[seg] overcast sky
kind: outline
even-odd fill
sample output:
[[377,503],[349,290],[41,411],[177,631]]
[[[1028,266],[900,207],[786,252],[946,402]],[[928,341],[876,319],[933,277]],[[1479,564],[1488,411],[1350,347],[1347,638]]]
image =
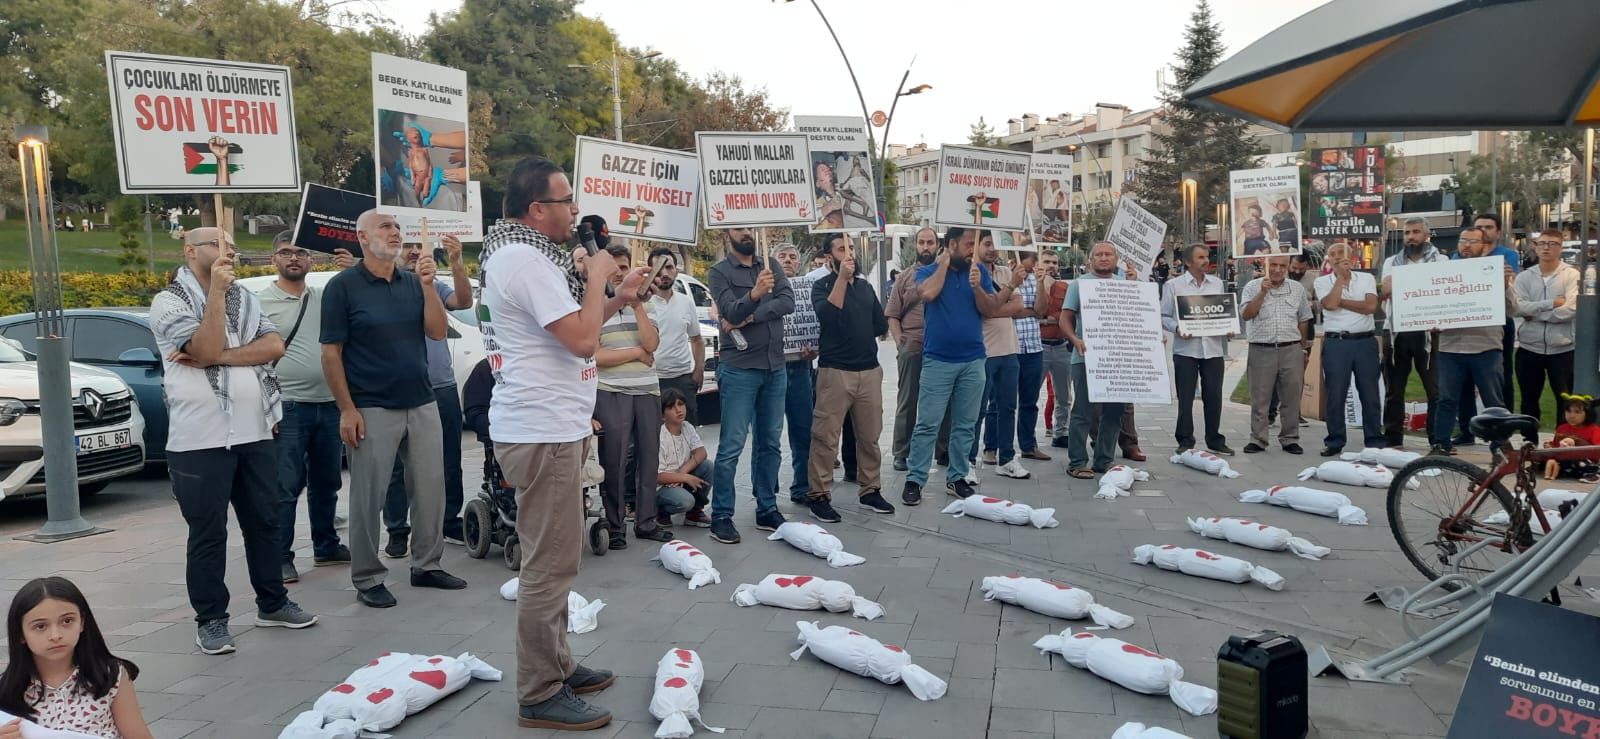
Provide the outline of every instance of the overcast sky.
[[[1096,102],[1125,104],[1136,110],[1155,106],[1158,71],[1171,63],[1196,0],[1009,0],[965,4],[941,0],[818,0],[851,58],[869,111],[890,109],[897,83],[915,55],[907,87],[930,83],[934,90],[901,100],[890,130],[891,143],[961,143],[980,114],[1002,134],[1007,120],[1031,112],[1043,117],[1090,112]],[[861,107],[843,63],[820,18],[807,0],[785,4],[764,0],[582,0],[578,12],[603,19],[627,46],[653,48],[675,59],[687,73],[698,78],[716,69],[739,74],[749,86],[764,86],[774,104],[800,115],[861,115]],[[1211,0],[1227,48],[1234,52],[1326,0]],[[378,0],[410,34],[425,31],[429,9],[447,10],[460,4],[451,0]]]

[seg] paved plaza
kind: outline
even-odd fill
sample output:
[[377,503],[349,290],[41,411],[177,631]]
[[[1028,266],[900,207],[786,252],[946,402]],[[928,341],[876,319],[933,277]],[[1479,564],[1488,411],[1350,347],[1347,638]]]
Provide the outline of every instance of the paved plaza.
[[[1140,407],[1137,421],[1151,479],[1116,501],[1095,500],[1096,481],[1069,479],[1063,449],[1052,462],[1028,462],[1034,478],[1018,482],[980,470],[981,494],[1055,508],[1060,527],[1041,530],[944,515],[943,469],[934,472],[924,505],[884,517],[854,507],[855,485],[837,484],[834,499],[845,521],[827,527],[867,563],[840,570],[755,530],[749,495],[742,493],[736,518],[745,542],[731,547],[712,542],[704,529],[677,527],[678,536],[702,548],[722,573],[722,583],[689,592],[686,580],[649,561],[657,548],[633,539],[626,551],[584,556],[576,592],[606,602],[597,630],[569,639],[584,663],[618,673],[616,686],[591,697],[615,714],[612,724],[585,737],[651,737],[658,724],[647,712],[656,662],[670,646],[697,649],[707,667],[701,710],[708,725],[727,727],[726,737],[1105,738],[1127,720],[1162,726],[1195,737],[1216,737],[1216,718],[1183,715],[1168,698],[1135,694],[1031,648],[1038,637],[1091,624],[1051,618],[983,599],[981,577],[1016,573],[1053,579],[1091,590],[1097,601],[1135,617],[1135,626],[1112,635],[1178,660],[1190,681],[1215,687],[1215,653],[1227,636],[1274,628],[1348,656],[1373,656],[1406,639],[1397,613],[1362,599],[1378,587],[1422,585],[1385,526],[1384,490],[1318,484],[1347,494],[1370,515],[1371,526],[1357,527],[1287,509],[1238,503],[1239,491],[1293,482],[1297,471],[1320,462],[1321,423],[1303,429],[1304,457],[1273,451],[1228,460],[1243,476],[1229,481],[1171,464],[1174,407]],[[497,595],[511,574],[496,549],[483,561],[448,546],[443,566],[471,583],[456,593],[408,587],[403,561],[387,560],[398,608],[377,611],[357,604],[345,567],[312,568],[303,512],[297,548],[302,577],[289,594],[322,620],[310,630],[255,629],[240,540],[233,535],[228,575],[238,652],[223,656],[201,655],[183,583],[186,527],[160,473],[121,481],[85,504],[84,516],[113,533],[48,546],[14,540],[43,523],[43,500],[0,503],[0,599],[36,575],[61,574],[83,586],[114,651],[140,665],[139,700],[157,738],[270,737],[327,689],[381,652],[472,653],[507,672],[504,682],[476,682],[397,727],[394,737],[482,738],[554,736],[515,727],[514,605]],[[1316,738],[1330,739],[1436,737],[1445,735],[1466,673],[1467,655],[1450,664],[1415,668],[1406,687],[1312,678],[1309,704]],[[946,697],[919,703],[907,690],[843,672],[808,654],[792,661],[797,619],[847,625],[911,652],[917,663],[950,683]],[[887,610],[872,623],[840,614],[736,606],[728,600],[737,584],[757,582],[771,572],[840,578]],[[1270,567],[1288,580],[1283,591],[1204,580],[1131,563],[1135,545],[1169,544],[1210,549]],[[1187,516],[1241,516],[1283,527],[1334,550],[1320,562],[1203,539],[1187,530]],[[1236,450],[1247,442],[1248,408],[1228,403],[1223,428]],[[468,441],[468,495],[476,489],[481,450]],[[893,351],[885,344],[885,406],[892,415]],[[898,504],[903,474],[886,469],[885,497]],[[1243,344],[1234,344],[1227,388],[1243,373]],[[809,519],[780,492],[780,504],[790,519]],[[1595,602],[1571,596],[1567,606],[1593,612]],[[711,448],[718,436],[712,427],[702,433]],[[1593,557],[1579,571],[1600,574]],[[747,486],[748,454],[738,477]]]

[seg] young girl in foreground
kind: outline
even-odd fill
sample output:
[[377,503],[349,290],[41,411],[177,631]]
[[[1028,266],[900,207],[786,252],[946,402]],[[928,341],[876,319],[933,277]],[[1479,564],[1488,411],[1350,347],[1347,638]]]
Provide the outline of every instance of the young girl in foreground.
[[[1600,446],[1600,427],[1595,424],[1594,400],[1590,396],[1561,394],[1560,401],[1565,423],[1558,425],[1553,439],[1545,445],[1552,448],[1579,446]],[[1594,459],[1560,460],[1548,460],[1546,467],[1546,479],[1551,480],[1561,477],[1578,478],[1586,482],[1600,481],[1600,454]]]
[[[8,663],[0,679],[0,711],[28,719],[48,729],[74,731],[112,739],[154,739],[138,707],[133,681],[139,673],[134,663],[112,656],[82,592],[71,582],[61,576],[32,579],[14,597],[7,617]],[[20,720],[0,725],[0,739],[18,739],[21,735]]]

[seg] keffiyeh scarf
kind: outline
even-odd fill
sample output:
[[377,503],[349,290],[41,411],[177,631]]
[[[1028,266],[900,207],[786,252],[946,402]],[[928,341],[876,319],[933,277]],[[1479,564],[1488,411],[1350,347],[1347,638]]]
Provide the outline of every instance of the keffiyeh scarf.
[[[179,268],[174,279],[160,294],[175,297],[176,301],[153,300],[150,318],[152,331],[176,349],[191,337],[203,319],[208,295],[201,287],[192,271],[187,266]],[[259,303],[237,282],[230,286],[225,298],[226,334],[225,347],[232,348],[242,346],[277,328],[261,314]],[[269,363],[251,366],[261,387],[262,410],[270,425],[277,424],[282,418],[281,392],[278,378]],[[229,374],[223,365],[213,365],[203,369],[210,386],[227,416],[232,414],[232,398],[229,391]]]
[[572,257],[568,251],[552,242],[547,236],[519,222],[499,218],[491,227],[484,238],[479,265],[487,263],[494,251],[503,246],[518,243],[529,244],[545,256],[566,275],[570,295],[574,301],[582,305],[585,293],[585,285],[583,279],[577,275]]

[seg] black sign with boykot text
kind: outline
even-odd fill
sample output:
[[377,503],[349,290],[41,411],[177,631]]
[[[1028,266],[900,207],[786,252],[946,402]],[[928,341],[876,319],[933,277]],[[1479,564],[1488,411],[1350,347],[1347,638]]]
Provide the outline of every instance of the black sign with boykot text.
[[1600,641],[1600,618],[1503,594],[1496,594],[1488,623],[1462,692],[1448,735],[1449,739],[1474,739],[1586,737],[1600,738]]
[[361,251],[356,234],[356,223],[361,214],[376,207],[376,198],[372,195],[354,192],[308,183],[303,196],[301,210],[294,230],[296,246],[329,254],[340,247],[360,258]]

